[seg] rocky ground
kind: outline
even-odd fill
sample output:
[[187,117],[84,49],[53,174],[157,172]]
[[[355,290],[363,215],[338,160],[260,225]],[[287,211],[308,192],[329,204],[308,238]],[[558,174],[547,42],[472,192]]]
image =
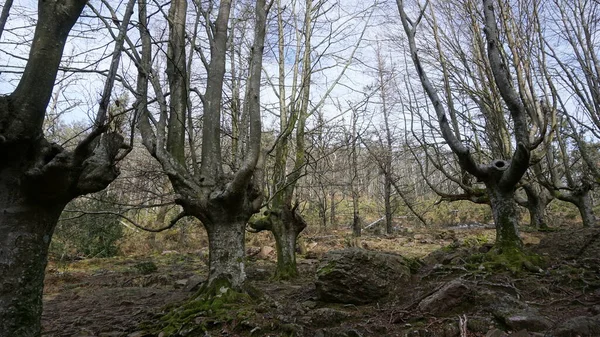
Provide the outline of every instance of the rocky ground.
[[[600,229],[563,230],[545,233],[533,232],[524,234],[528,249],[542,257],[544,262],[511,272],[511,267],[487,263],[484,257],[494,232],[488,229],[463,231],[429,230],[421,232],[405,233],[394,237],[366,236],[360,243],[360,248],[344,248],[351,244],[338,235],[317,235],[303,239],[307,250],[299,262],[301,277],[293,282],[271,281],[275,258],[269,247],[249,247],[248,278],[257,295],[252,299],[242,299],[239,303],[197,312],[174,332],[179,336],[431,336],[449,337],[552,336],[557,337],[600,336]],[[44,336],[165,336],[160,327],[168,325],[162,317],[192,296],[206,275],[206,251],[185,253],[170,252],[148,257],[85,260],[65,265],[50,264],[47,273],[43,318]]]

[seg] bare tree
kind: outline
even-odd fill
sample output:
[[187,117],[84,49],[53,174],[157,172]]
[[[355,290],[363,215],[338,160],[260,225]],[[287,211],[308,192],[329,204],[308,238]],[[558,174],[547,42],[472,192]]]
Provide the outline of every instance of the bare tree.
[[522,249],[522,242],[519,236],[517,204],[514,199],[515,191],[517,185],[529,167],[530,153],[539,143],[539,138],[532,142],[530,138],[528,123],[528,116],[532,116],[534,108],[526,95],[520,95],[515,88],[509,67],[503,57],[504,51],[501,43],[496,13],[499,9],[497,3],[492,0],[484,0],[482,6],[485,37],[487,48],[487,57],[494,82],[504,103],[510,114],[517,146],[510,160],[496,159],[490,164],[481,164],[477,163],[471,152],[458,137],[449,122],[446,111],[448,107],[444,105],[423,64],[416,41],[416,31],[426,9],[420,8],[417,19],[413,21],[408,17],[402,0],[397,0],[398,7],[403,27],[408,40],[410,55],[422,85],[436,113],[441,133],[451,150],[455,154],[462,169],[471,174],[484,183],[491,207],[496,226],[496,252],[501,253],[511,254]]
[[[204,20],[206,46],[197,44],[186,57],[186,34],[196,39],[199,33],[197,27],[190,33],[186,32],[187,12],[187,0],[171,1],[168,17],[169,29],[167,72],[170,96],[168,103],[156,69],[152,65],[152,40],[148,24],[147,2],[140,1],[139,11],[140,33],[142,45],[136,94],[136,105],[140,115],[139,127],[145,147],[160,164],[168,177],[177,196],[175,202],[184,209],[178,218],[184,215],[194,216],[200,220],[207,231],[209,240],[209,276],[206,289],[208,294],[218,292],[221,286],[242,290],[245,281],[244,262],[244,243],[246,223],[252,214],[259,210],[262,200],[261,188],[254,180],[260,153],[261,140],[260,86],[267,15],[272,3],[267,4],[262,0],[256,2],[255,12],[254,41],[251,48],[249,77],[246,86],[244,109],[248,117],[248,140],[240,166],[234,173],[224,171],[221,149],[221,120],[229,25],[231,18],[232,1],[221,1],[216,8],[199,2],[194,2],[196,14],[195,23]],[[190,94],[191,90],[198,95],[202,103],[202,128],[200,161],[195,154],[195,145],[189,149],[190,160],[186,160],[185,138],[195,139],[192,128],[187,127],[186,119],[191,115]],[[187,59],[194,56],[200,60],[206,71],[205,93],[191,87],[192,70]],[[150,110],[148,86],[150,82],[157,100],[158,120]],[[211,53],[205,54],[207,48]]]
[[[276,277],[284,279],[297,276],[297,272],[295,255],[297,238],[307,225],[297,209],[300,203],[296,195],[296,202],[293,201],[298,182],[306,170],[309,159],[308,147],[306,142],[307,120],[321,109],[333,88],[337,85],[351,63],[364,33],[364,29],[350,50],[350,55],[342,60],[339,71],[320,97],[313,103],[315,95],[312,83],[319,74],[324,71],[320,66],[330,55],[324,51],[343,41],[337,35],[347,38],[352,35],[344,33],[350,28],[346,23],[335,27],[330,25],[328,16],[342,3],[305,0],[284,5],[278,0],[277,29],[276,59],[278,63],[277,84],[272,87],[278,99],[279,133],[273,148],[269,153],[274,152],[273,171],[270,190],[274,191],[268,203],[268,210],[264,212],[264,216],[251,223],[253,230],[270,230],[274,233],[278,260]],[[313,35],[321,36],[321,40],[313,41]]]
[[68,35],[81,14],[86,1],[40,1],[38,5],[38,19],[28,59],[17,87],[10,95],[0,96],[0,155],[3,159],[0,164],[0,251],[0,336],[39,336],[44,275],[49,245],[60,214],[67,203],[77,196],[102,190],[117,177],[119,171],[114,164],[124,156],[118,152],[123,147],[124,139],[111,125],[107,111],[129,20],[135,1],[128,2],[113,52],[110,67],[93,128],[72,152],[45,139],[42,129],[47,107],[50,99]]

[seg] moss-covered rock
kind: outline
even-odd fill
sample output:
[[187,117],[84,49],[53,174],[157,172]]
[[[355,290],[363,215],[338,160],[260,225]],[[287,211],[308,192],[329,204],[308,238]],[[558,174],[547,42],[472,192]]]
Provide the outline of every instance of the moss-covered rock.
[[317,269],[317,278],[316,282],[317,294],[320,300],[327,302],[362,304],[373,302],[388,295],[408,280],[414,261],[410,262],[400,255],[391,253],[377,252],[355,248],[337,251],[327,253]]

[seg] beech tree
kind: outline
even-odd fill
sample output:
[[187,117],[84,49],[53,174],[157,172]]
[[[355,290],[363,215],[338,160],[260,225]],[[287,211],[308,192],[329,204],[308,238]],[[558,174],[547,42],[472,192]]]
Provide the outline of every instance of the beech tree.
[[489,164],[478,163],[472,152],[458,136],[456,129],[450,124],[447,111],[453,113],[454,109],[442,100],[436,86],[432,81],[424,64],[417,44],[416,33],[426,9],[419,7],[417,20],[411,20],[405,9],[404,1],[397,0],[398,7],[403,28],[408,41],[410,55],[422,86],[436,114],[441,134],[456,157],[461,168],[482,182],[485,186],[486,196],[489,200],[496,228],[496,253],[511,254],[521,251],[522,243],[519,234],[517,204],[515,200],[515,191],[521,179],[529,167],[531,153],[543,139],[543,132],[538,130],[538,136],[531,140],[529,118],[539,114],[538,107],[525,90],[525,83],[521,82],[521,78],[514,79],[511,73],[512,65],[507,63],[504,50],[500,38],[501,31],[498,27],[498,22],[505,22],[498,19],[497,14],[502,11],[503,18],[506,13],[498,2],[491,0],[483,0],[481,7],[469,2],[472,9],[481,8],[487,54],[484,60],[489,63],[490,74],[501,99],[501,110],[505,108],[509,112],[516,148],[512,152],[510,143],[505,144],[510,147],[503,149],[505,153],[512,153],[509,160],[498,156]]
[[545,13],[548,29],[553,34],[544,39],[543,47],[548,55],[548,64],[557,70],[545,69],[545,76],[551,79],[553,85],[550,94],[556,98],[558,102],[555,108],[560,111],[557,134],[554,143],[548,145],[547,168],[545,176],[541,170],[537,175],[549,192],[558,199],[574,204],[579,210],[584,226],[594,226],[597,221],[592,208],[591,191],[600,181],[600,172],[597,159],[589,140],[600,138],[600,88],[598,80],[600,76],[600,63],[598,56],[600,49],[593,37],[598,30],[598,19],[600,15],[600,3],[592,1],[569,1],[555,0],[547,3]]
[[[351,37],[349,18],[363,14],[358,13],[337,19],[348,21],[336,27],[330,25],[331,15],[342,3],[307,0],[283,4],[277,0],[277,34],[275,58],[277,62],[276,84],[271,85],[278,99],[279,133],[272,149],[268,154],[274,153],[272,179],[268,179],[273,192],[268,201],[267,209],[261,217],[249,224],[256,231],[271,230],[276,240],[277,260],[276,278],[287,279],[297,276],[296,260],[295,255],[297,237],[307,225],[298,210],[299,200],[295,194],[299,179],[304,175],[309,159],[306,130],[308,118],[316,114],[324,105],[334,87],[338,85],[352,61],[367,26],[365,25],[355,44],[350,45],[350,55],[345,57],[327,49],[339,48],[343,53],[348,46],[346,42],[341,40]],[[341,59],[339,67],[331,67],[340,69],[331,82],[326,84],[325,92],[320,95],[314,93],[313,84],[318,76],[329,68],[320,65],[336,58]],[[318,36],[318,40],[314,41],[312,36]],[[367,19],[371,12],[367,11]]]
[[[170,181],[176,195],[175,201],[183,210],[174,220],[187,216],[193,216],[200,220],[207,232],[209,241],[209,277],[205,290],[209,295],[223,287],[242,291],[245,279],[244,262],[245,257],[244,242],[246,224],[251,215],[259,210],[262,202],[262,194],[255,175],[259,161],[261,145],[261,122],[260,89],[263,53],[267,16],[273,1],[257,0],[255,5],[253,40],[249,62],[249,72],[242,109],[247,117],[247,139],[239,167],[234,171],[225,171],[221,143],[221,128],[224,84],[229,35],[228,25],[232,18],[232,0],[220,1],[216,7],[214,3],[205,4],[200,2],[193,2],[195,11],[194,24],[188,26],[188,0],[175,0],[170,3],[167,20],[169,26],[166,70],[168,87],[163,89],[158,70],[153,62],[153,42],[150,33],[148,5],[144,0],[139,3],[139,31],[142,48],[137,62],[139,73],[135,90],[136,100],[135,104],[140,115],[139,126],[144,146],[159,163]],[[191,119],[196,110],[202,110],[201,154],[197,155],[196,130]],[[194,71],[199,67],[192,61],[199,61],[204,68],[206,81],[197,82]],[[192,103],[191,91],[199,98],[202,107],[195,107]],[[155,97],[157,103],[150,105],[150,96]],[[197,86],[206,88],[203,93]],[[148,91],[151,84],[153,95]]]
[[[42,131],[44,120],[67,39],[72,28],[78,19],[87,1],[74,0],[64,1],[47,0],[38,2],[38,16],[33,39],[26,64],[17,86],[11,94],[0,96],[0,213],[0,336],[38,336],[40,332],[40,321],[42,309],[42,291],[49,244],[61,212],[68,202],[78,196],[102,190],[118,176],[119,170],[115,165],[125,154],[118,151],[124,147],[124,138],[111,125],[107,112],[123,45],[124,37],[135,1],[129,1],[117,36],[110,66],[93,128],[73,150],[66,150],[58,144],[47,141]],[[0,36],[8,15],[9,2],[5,2],[0,22]]]

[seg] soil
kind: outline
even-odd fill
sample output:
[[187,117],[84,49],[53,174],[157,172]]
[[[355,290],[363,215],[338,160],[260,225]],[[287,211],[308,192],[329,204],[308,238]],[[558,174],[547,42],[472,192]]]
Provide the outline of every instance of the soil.
[[[457,311],[434,315],[418,309],[420,301],[451,280],[460,279],[508,293],[535,309],[556,326],[570,317],[600,315],[600,229],[594,229],[523,233],[527,248],[546,259],[541,271],[486,270],[468,257],[484,249],[487,241],[493,242],[493,229],[461,230],[428,229],[394,236],[366,236],[361,239],[363,249],[395,251],[412,258],[423,258],[424,266],[393,296],[381,302],[361,306],[323,303],[317,301],[314,283],[318,259],[327,250],[343,248],[349,243],[340,235],[317,235],[303,239],[307,251],[299,260],[300,278],[289,282],[271,280],[275,265],[273,253],[268,254],[260,247],[248,247],[248,283],[263,294],[248,305],[231,306],[227,315],[204,313],[194,320],[206,331],[186,334],[190,336],[477,336],[485,336],[495,329],[513,334],[501,321],[477,305],[463,306]],[[104,259],[89,259],[65,264],[49,263],[44,294],[43,336],[164,336],[156,328],[167,311],[193,296],[196,283],[207,275],[206,251],[184,253],[169,251],[160,255]],[[443,246],[447,246],[428,257],[424,255]]]

